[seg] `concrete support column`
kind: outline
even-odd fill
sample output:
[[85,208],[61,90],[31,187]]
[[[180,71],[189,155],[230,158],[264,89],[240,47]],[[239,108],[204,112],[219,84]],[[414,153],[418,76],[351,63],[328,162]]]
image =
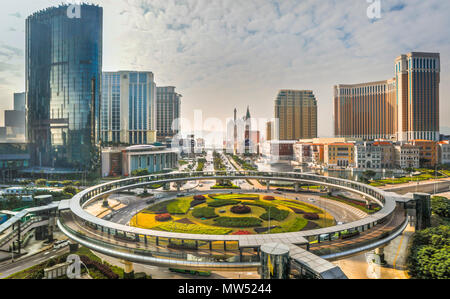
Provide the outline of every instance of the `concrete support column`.
[[120,262],[124,264],[124,278],[127,279],[132,279],[134,278],[134,274],[133,263],[129,261],[124,260],[120,260],[122,261]]
[[268,180],[267,179],[266,184],[267,191],[270,191],[270,180]]
[[380,247],[380,248],[375,249],[375,256],[376,254],[379,258],[380,265],[386,264],[384,252],[384,247]]
[[163,186],[163,190],[165,191],[169,191],[170,189],[170,183],[165,183]]
[[295,192],[299,192],[300,190],[300,184],[299,183],[295,183],[294,186]]

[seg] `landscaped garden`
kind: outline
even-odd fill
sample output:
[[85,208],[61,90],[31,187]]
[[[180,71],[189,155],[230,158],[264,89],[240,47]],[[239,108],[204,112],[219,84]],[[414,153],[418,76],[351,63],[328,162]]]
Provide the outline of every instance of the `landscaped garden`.
[[152,205],[148,207],[133,217],[130,222],[130,226],[162,231],[197,234],[236,235],[292,232],[336,225],[333,217],[324,211],[312,205],[291,199],[275,196],[267,196],[256,194],[209,194],[184,197],[175,199]]

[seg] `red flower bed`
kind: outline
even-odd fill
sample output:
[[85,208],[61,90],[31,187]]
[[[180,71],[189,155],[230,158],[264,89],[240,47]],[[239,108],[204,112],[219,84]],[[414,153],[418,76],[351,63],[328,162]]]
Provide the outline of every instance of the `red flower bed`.
[[156,216],[155,215],[155,220],[162,222],[170,220],[172,218],[170,214],[166,213],[162,214],[160,214]]
[[272,196],[264,196],[263,199],[266,200],[274,200],[276,199]]
[[246,214],[251,212],[251,208],[249,206],[243,205],[235,205],[237,206],[233,206],[230,210],[232,213],[239,214]]
[[319,218],[319,216],[315,213],[306,213],[303,215],[305,219],[312,220],[318,220]]
[[81,257],[80,255],[80,260],[85,264],[87,268],[94,268],[107,277],[107,279],[119,279],[119,275],[113,272],[108,266],[98,262],[92,260],[86,256],[82,255]]
[[251,235],[252,233],[248,231],[240,230],[238,231],[237,231],[231,234],[234,235]]
[[199,201],[202,200],[206,200],[206,197],[202,195],[196,195],[192,198],[195,198],[193,199]]

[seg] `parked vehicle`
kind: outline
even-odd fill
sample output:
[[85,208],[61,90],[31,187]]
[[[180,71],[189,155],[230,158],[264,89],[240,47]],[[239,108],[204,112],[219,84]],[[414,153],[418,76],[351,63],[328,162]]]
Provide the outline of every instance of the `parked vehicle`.
[[57,249],[62,248],[69,245],[70,244],[69,240],[59,240],[61,241],[56,241],[53,246],[54,249]]

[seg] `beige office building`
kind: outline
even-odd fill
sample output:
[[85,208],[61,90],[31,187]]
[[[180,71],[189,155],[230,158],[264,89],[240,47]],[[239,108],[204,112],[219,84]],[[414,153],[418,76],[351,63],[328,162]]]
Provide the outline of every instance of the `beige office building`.
[[279,133],[278,135],[280,140],[297,140],[317,137],[317,101],[312,91],[302,90],[280,90],[275,101],[275,118],[279,120]]

